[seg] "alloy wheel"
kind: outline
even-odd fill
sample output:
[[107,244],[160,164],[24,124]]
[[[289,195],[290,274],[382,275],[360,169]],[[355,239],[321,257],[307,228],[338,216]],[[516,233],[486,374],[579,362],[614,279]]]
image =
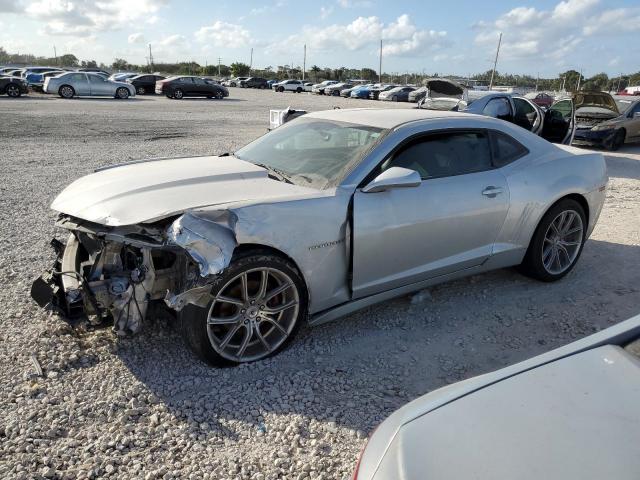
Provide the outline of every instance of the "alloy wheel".
[[129,92],[126,88],[122,87],[123,88],[119,88],[116,93],[118,98],[123,99],[127,99],[129,96]]
[[228,360],[236,362],[245,362],[257,360],[268,356],[287,340],[296,324],[300,306],[300,297],[294,281],[285,273],[277,269],[266,267],[261,267],[242,272],[234,277],[222,287],[212,301],[207,318],[207,331],[211,345],[218,354]]
[[7,87],[6,92],[9,97],[11,97],[16,98],[20,96],[20,92],[19,88],[15,85],[12,84]]
[[581,216],[575,210],[565,210],[556,216],[546,231],[542,247],[542,262],[545,269],[549,274],[556,275],[563,273],[572,266],[578,255],[583,241],[584,228]]
[[140,95],[144,95],[145,93],[145,88],[143,86],[139,86],[137,89],[137,93]]
[[74,95],[74,91],[72,87],[68,86],[63,86],[60,90],[61,96],[67,99],[72,98]]
[[182,99],[183,97],[183,92],[180,90],[175,90],[173,96],[176,99]]

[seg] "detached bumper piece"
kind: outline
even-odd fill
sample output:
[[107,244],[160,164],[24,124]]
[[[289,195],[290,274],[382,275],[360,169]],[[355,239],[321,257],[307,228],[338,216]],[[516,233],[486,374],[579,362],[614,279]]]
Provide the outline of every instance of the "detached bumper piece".
[[56,253],[56,259],[52,268],[35,280],[32,284],[30,293],[32,298],[41,308],[50,309],[57,312],[70,325],[75,326],[87,319],[81,294],[67,298],[62,282],[62,275],[75,275],[70,272],[62,272],[62,258],[64,253],[65,245],[57,239],[52,239],[51,245]]

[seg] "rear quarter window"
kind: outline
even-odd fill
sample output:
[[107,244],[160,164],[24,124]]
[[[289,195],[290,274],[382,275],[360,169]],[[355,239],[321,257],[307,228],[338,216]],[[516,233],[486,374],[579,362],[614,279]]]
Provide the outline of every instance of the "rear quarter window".
[[505,133],[493,130],[495,131],[491,131],[491,136],[493,164],[494,167],[499,168],[509,164],[521,158],[529,153],[528,149],[515,139]]

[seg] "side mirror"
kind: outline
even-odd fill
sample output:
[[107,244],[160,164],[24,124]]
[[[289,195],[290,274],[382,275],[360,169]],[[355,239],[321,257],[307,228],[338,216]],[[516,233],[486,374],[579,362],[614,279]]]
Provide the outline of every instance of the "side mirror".
[[378,175],[378,176],[362,189],[362,193],[373,193],[385,191],[390,189],[399,188],[415,187],[421,185],[422,179],[417,171],[399,167],[392,167]]

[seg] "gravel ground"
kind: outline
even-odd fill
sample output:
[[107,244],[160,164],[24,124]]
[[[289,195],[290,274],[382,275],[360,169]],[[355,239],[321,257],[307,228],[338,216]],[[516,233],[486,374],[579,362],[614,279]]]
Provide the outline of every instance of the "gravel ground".
[[[607,159],[611,179],[608,198],[599,223],[575,270],[559,283],[545,284],[526,279],[512,270],[502,270],[446,284],[365,310],[323,327],[303,330],[289,349],[272,359],[231,369],[209,369],[186,350],[166,315],[153,315],[143,333],[131,338],[116,338],[108,328],[75,332],[57,318],[38,309],[28,296],[29,283],[53,261],[48,242],[53,233],[54,214],[47,206],[66,184],[100,166],[137,158],[213,154],[232,150],[266,131],[269,108],[291,107],[315,110],[341,106],[380,106],[378,102],[234,89],[225,101],[190,99],[182,101],[145,97],[124,101],[108,99],[63,100],[39,95],[14,100],[0,98],[2,117],[0,167],[3,173],[0,188],[0,340],[0,478],[49,478],[348,479],[367,435],[387,415],[406,402],[437,387],[511,364],[570,342],[632,316],[640,311],[640,148],[627,146]],[[34,358],[44,373],[39,377]],[[384,103],[392,109],[407,106]]]

